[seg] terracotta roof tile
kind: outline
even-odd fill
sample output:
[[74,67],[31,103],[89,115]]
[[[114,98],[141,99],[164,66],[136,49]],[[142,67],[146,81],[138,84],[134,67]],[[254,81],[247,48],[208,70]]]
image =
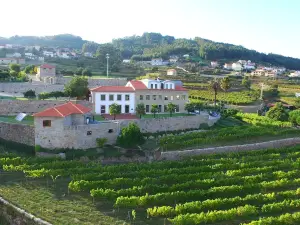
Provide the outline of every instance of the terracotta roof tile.
[[32,116],[39,117],[65,117],[72,114],[84,114],[90,111],[91,111],[91,109],[86,107],[79,104],[75,104],[71,102],[69,102],[58,106],[52,107],[54,108],[49,108],[41,112],[35,114]]
[[55,66],[47,64],[44,64],[39,67],[41,68],[55,68]]
[[141,81],[137,80],[134,80],[130,81],[130,82],[132,86],[135,90],[144,90],[148,89],[145,84]]
[[91,89],[92,92],[134,92],[134,89],[132,87],[120,86],[101,86]]

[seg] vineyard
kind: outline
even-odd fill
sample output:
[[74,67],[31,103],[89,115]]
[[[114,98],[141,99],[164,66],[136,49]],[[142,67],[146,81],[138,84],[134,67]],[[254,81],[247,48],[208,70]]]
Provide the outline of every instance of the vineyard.
[[[259,96],[258,92],[254,91],[250,91],[230,92],[224,92],[220,91],[217,95],[217,100],[226,102],[230,104],[249,104],[255,101],[259,98]],[[212,101],[214,100],[214,94],[212,91],[206,90],[190,90],[189,93],[191,99],[207,100]]]
[[[73,206],[62,204],[61,208],[58,203],[52,203],[63,197],[46,196],[43,212],[38,206],[30,208],[37,214],[55,224],[151,224],[162,225],[167,224],[190,225],[194,224],[267,225],[300,224],[300,146],[288,147],[290,148],[242,152],[202,155],[180,161],[172,161],[156,162],[149,164],[137,164],[137,163],[103,166],[95,162],[67,161],[48,158],[24,158],[11,155],[0,155],[0,165],[3,169],[2,176],[6,173],[15,174],[21,174],[25,177],[19,185],[27,185],[26,196],[35,193],[34,201],[28,201],[23,205],[25,209],[38,200],[39,194],[35,190],[37,182],[44,183],[44,188],[57,189],[67,189],[66,198],[71,199]],[[78,199],[83,197],[87,199],[85,203],[90,205],[88,210],[93,210],[100,205],[105,205],[104,210],[110,213],[110,218],[115,217],[124,222],[110,221],[106,223],[96,218],[97,211],[90,217],[86,215],[74,223],[74,218],[62,222],[56,213],[67,207],[66,213],[71,212],[73,217],[77,216],[76,211],[87,206],[78,204]],[[3,197],[13,197],[0,181],[0,192]],[[55,204],[55,213],[51,216],[51,204]],[[19,191],[16,199],[22,198]]]
[[273,120],[264,116],[258,116],[257,114],[245,113],[238,113],[234,117],[240,121],[244,123],[237,126],[227,126],[216,129],[213,129],[206,131],[193,132],[184,134],[176,135],[171,135],[160,138],[159,142],[160,148],[164,151],[180,150],[192,148],[199,148],[223,145],[242,144],[275,139],[281,138],[285,138],[297,136],[300,134],[300,130],[293,128],[291,122],[284,122]]

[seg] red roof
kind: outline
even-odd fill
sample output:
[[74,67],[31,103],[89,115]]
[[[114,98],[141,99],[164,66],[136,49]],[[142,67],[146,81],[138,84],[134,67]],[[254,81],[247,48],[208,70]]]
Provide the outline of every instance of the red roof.
[[134,89],[132,87],[120,86],[101,86],[91,89],[91,91],[96,92],[134,92]]
[[39,67],[41,68],[51,68],[49,69],[54,68],[55,68],[55,66],[47,64],[44,64]]
[[187,89],[182,87],[183,86],[175,86],[175,90],[178,91],[187,91]]
[[49,108],[41,112],[35,114],[32,116],[39,117],[65,117],[69,115],[76,114],[84,114],[90,111],[91,111],[91,109],[86,107],[79,104],[75,104],[71,102],[69,102],[58,106],[52,107],[54,108]]
[[144,83],[138,80],[133,80],[129,82],[131,83],[131,84],[135,91],[136,90],[143,90],[148,89]]

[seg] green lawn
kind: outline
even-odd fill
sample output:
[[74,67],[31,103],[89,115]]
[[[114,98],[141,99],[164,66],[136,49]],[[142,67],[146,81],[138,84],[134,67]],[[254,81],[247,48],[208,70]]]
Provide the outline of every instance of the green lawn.
[[[172,117],[190,116],[194,116],[192,114],[182,113],[174,113],[173,112]],[[165,118],[170,117],[170,114],[168,113],[164,113],[162,114],[156,114],[155,118]],[[146,114],[141,117],[143,118],[154,118],[153,114]]]
[[100,115],[93,115],[94,119],[97,121],[103,121],[104,119],[104,117]]
[[29,115],[25,117],[22,121],[18,121],[14,118],[16,118],[16,116],[0,116],[0,121],[5,122],[19,124],[25,124],[32,125],[34,124],[34,120],[33,116],[29,116]]

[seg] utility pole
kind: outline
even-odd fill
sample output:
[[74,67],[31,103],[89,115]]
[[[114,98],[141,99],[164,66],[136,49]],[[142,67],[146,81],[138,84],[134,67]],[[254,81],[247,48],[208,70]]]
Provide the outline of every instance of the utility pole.
[[259,84],[261,85],[261,90],[260,99],[263,100],[263,95],[264,83]]
[[107,52],[106,56],[107,62],[107,77],[108,79],[109,69],[109,54]]

